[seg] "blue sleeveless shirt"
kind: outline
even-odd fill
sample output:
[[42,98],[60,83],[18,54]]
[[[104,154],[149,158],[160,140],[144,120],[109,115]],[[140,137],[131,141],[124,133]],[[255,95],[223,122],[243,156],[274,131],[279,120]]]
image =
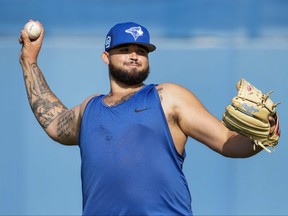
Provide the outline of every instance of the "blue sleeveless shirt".
[[126,101],[116,106],[108,107],[103,101],[104,95],[96,96],[89,101],[84,112],[81,124],[79,142],[82,162],[81,166],[81,170],[83,197],[83,215],[138,215],[168,215],[192,215],[191,204],[191,198],[186,179],[182,171],[182,165],[184,161],[184,156],[179,155],[174,145],[158,93],[154,84],[145,86]]

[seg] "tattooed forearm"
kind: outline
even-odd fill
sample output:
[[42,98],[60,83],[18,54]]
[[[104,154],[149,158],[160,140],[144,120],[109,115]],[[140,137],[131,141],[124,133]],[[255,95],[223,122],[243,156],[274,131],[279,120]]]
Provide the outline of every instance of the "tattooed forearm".
[[60,138],[66,138],[75,135],[75,129],[73,129],[73,124],[72,124],[75,118],[75,112],[71,110],[70,110],[61,115],[58,120],[57,129],[57,136]]
[[46,81],[43,75],[42,74],[42,73],[37,65],[37,64],[33,63],[35,64],[31,64],[30,67],[31,72],[33,72],[36,82],[36,84],[39,88],[41,94],[44,94],[50,91],[50,90]]
[[50,89],[41,71],[35,62],[29,65],[28,70],[24,75],[29,102],[33,112],[39,122],[43,128],[47,128],[54,119],[61,114],[67,110],[67,109],[61,102],[53,93]]

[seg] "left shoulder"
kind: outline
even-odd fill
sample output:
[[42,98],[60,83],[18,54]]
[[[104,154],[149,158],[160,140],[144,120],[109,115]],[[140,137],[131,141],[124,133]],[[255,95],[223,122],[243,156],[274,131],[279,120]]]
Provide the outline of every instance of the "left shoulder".
[[165,88],[167,90],[171,90],[177,88],[183,88],[183,87],[177,84],[169,82],[164,82],[166,83],[161,83],[156,85],[156,89],[159,90],[157,89]]
[[169,82],[164,82],[166,83],[157,84],[156,87],[157,90],[161,89],[167,91],[189,91],[188,89],[183,86],[182,86],[178,84]]
[[195,95],[188,89],[180,85],[173,83],[163,83],[156,86],[161,102],[163,106],[168,107],[174,110],[178,110],[178,111],[183,109],[183,107],[194,107],[198,105],[201,106],[201,103]]
[[171,97],[174,99],[172,100],[179,99],[189,97],[195,97],[193,93],[188,89],[178,84],[172,83],[166,82],[168,83],[162,83],[157,85],[156,88],[158,92],[158,94],[169,98]]

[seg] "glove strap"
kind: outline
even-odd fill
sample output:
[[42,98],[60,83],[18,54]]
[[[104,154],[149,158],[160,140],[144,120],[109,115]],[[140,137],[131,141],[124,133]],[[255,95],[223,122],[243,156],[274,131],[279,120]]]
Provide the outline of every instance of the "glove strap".
[[266,151],[269,153],[271,153],[271,150],[269,149],[259,141],[255,140],[254,139],[254,143],[253,148],[255,152],[256,148],[256,145],[261,147]]

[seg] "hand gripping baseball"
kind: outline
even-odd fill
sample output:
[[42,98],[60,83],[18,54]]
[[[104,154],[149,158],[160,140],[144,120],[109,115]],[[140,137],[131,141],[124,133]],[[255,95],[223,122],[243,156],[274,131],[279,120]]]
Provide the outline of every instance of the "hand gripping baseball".
[[[274,148],[278,143],[280,136],[279,120],[277,112],[275,107],[280,103],[274,104],[270,97],[272,91],[267,94],[264,94],[259,90],[251,84],[244,79],[241,79],[236,86],[238,92],[237,96],[232,99],[232,104],[227,106],[226,110],[223,114],[223,118],[222,121],[225,126],[231,130],[235,131],[253,140],[255,144],[260,146],[268,152],[271,153],[267,146]],[[271,131],[272,128],[270,123],[271,121],[271,117],[274,118],[275,122],[274,130]]]

